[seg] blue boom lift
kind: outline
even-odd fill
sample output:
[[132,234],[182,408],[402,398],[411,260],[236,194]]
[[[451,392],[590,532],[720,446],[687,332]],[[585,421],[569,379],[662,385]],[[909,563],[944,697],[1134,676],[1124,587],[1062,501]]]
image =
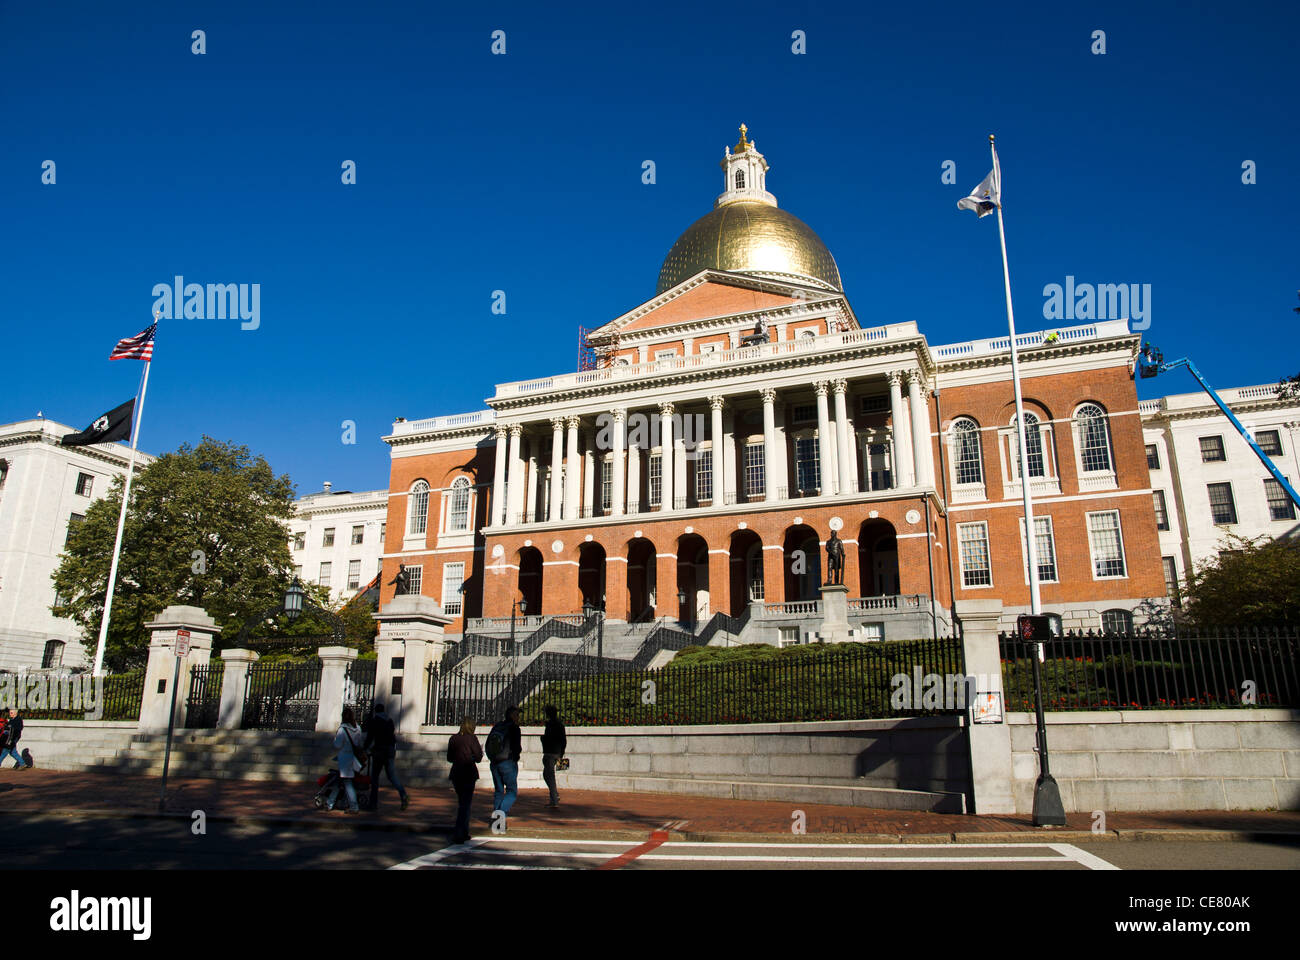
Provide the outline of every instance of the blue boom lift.
[[1138,371],[1141,378],[1151,378],[1180,366],[1185,366],[1249,445],[1272,476],[1283,488],[1296,506],[1300,508],[1300,496],[1276,467],[1269,456],[1265,454],[1248,431],[1215,391],[1206,381],[1194,364],[1187,358],[1165,362],[1162,353],[1149,343],[1145,343],[1138,359]]

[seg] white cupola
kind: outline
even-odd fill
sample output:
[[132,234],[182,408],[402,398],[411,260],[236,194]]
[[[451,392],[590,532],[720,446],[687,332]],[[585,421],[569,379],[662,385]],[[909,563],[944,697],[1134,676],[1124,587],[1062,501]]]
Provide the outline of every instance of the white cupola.
[[740,201],[760,203],[776,207],[776,198],[765,190],[765,176],[769,166],[762,154],[758,152],[755,144],[747,140],[747,127],[742,123],[739,128],[740,139],[734,148],[725,148],[725,154],[721,165],[724,171],[724,192],[715,199],[715,208],[731,203]]

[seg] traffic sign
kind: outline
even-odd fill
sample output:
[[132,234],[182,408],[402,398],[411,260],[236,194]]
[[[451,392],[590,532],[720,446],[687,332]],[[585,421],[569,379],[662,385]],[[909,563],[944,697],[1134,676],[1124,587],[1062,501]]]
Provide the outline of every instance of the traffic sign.
[[1027,643],[1038,644],[1044,644],[1049,642],[1053,639],[1050,617],[1039,615],[1022,615],[1017,617],[1017,632],[1022,640]]
[[175,652],[177,657],[186,657],[189,651],[191,635],[188,630],[177,630]]

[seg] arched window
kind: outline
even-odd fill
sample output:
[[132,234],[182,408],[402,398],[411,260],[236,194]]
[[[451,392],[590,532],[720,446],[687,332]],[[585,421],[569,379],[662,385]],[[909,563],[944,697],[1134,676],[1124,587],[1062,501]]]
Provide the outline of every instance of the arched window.
[[[1038,417],[1030,412],[1025,412],[1026,461],[1026,471],[1031,478],[1046,476],[1041,430]],[[1014,470],[1019,472],[1019,461],[1017,420],[1013,417],[1011,423],[1013,430],[1011,446]]]
[[735,174],[735,189],[740,190],[745,188],[745,176],[743,170],[737,170]]
[[1102,612],[1102,632],[1108,634],[1130,634],[1133,630],[1133,618],[1131,612],[1123,609],[1113,609]]
[[978,426],[968,417],[956,420],[951,428],[954,466],[957,484],[983,483],[982,451]]
[[411,489],[408,504],[408,535],[420,535],[425,533],[427,529],[428,507],[430,486],[425,480],[418,480]]
[[1101,407],[1091,402],[1081,406],[1076,412],[1076,422],[1080,447],[1081,468],[1084,472],[1109,471],[1113,469],[1107,417]]
[[463,531],[469,529],[469,513],[470,483],[468,478],[461,476],[454,481],[451,489],[448,518],[448,530],[453,531]]

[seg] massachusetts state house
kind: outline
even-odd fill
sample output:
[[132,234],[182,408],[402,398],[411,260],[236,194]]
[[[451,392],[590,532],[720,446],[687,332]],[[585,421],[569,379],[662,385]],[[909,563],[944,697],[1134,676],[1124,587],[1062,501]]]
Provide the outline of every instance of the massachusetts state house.
[[486,410],[396,422],[390,435],[391,469],[381,602],[390,600],[399,563],[410,573],[412,590],[437,600],[459,634],[468,619],[564,615],[603,607],[610,622],[665,618],[697,626],[719,611],[738,616],[752,603],[765,611],[798,613],[819,597],[825,543],[833,529],[844,542],[851,611],[868,637],[897,610],[925,610],[924,633],[950,630],[952,602],[962,598],[1000,597],[1009,619],[1029,605],[1021,483],[1032,485],[1043,606],[1064,628],[1120,629],[1166,598],[1166,589],[1133,370],[1139,339],[1121,319],[1019,336],[1027,434],[1027,478],[1019,475],[1008,337],[932,346],[913,320],[863,328],[843,290],[835,259],[811,228],[779,206],[766,184],[767,163],[743,129],[723,159],[724,191],[667,252],[653,297],[589,332],[587,369],[497,385]]

